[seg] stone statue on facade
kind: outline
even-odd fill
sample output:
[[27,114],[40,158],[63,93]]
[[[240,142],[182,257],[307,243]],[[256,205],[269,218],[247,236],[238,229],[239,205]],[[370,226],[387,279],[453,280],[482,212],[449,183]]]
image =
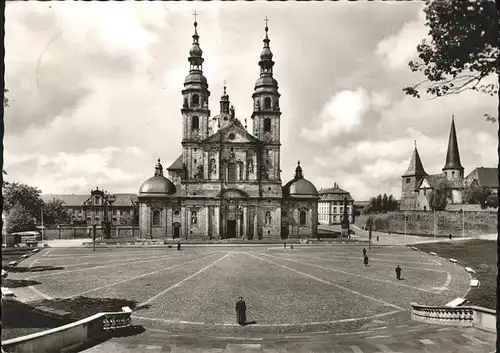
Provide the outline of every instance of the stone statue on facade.
[[186,96],[184,99],[183,107],[185,108],[188,108],[188,100]]
[[265,218],[265,224],[266,226],[270,226],[272,222],[272,219],[270,211],[266,211]]
[[216,162],[215,158],[212,158],[210,161],[210,168],[211,174],[216,174],[217,169]]
[[196,225],[197,223],[197,211],[192,211],[191,220],[191,225]]
[[202,179],[204,178],[204,170],[203,165],[198,165],[197,170],[197,178]]
[[253,161],[254,160],[250,159],[248,161],[248,171],[249,173],[253,173],[254,172],[254,168]]

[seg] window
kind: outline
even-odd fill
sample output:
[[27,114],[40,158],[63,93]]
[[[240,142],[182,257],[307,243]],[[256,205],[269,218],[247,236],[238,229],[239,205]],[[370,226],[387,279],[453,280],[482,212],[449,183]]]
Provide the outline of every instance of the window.
[[153,213],[152,225],[155,226],[160,226],[160,211],[158,210],[154,210]]
[[195,94],[192,97],[192,106],[199,106],[200,102],[200,99],[199,95]]
[[179,210],[175,210],[174,213],[175,216],[179,216],[180,215],[180,211]]
[[192,119],[191,130],[195,130],[199,129],[199,120],[198,116],[193,116]]
[[95,196],[95,202],[94,200],[95,204],[94,202],[95,205],[100,205],[100,196]]
[[423,189],[423,194],[426,195],[426,189]]
[[228,182],[231,183],[235,183],[236,181],[236,164],[234,163],[229,163],[228,166]]
[[264,107],[268,109],[269,108],[271,108],[271,99],[270,97],[266,97],[264,100]]
[[452,177],[455,177],[455,171],[452,171]]
[[271,132],[271,119],[269,118],[265,118],[264,121],[264,132]]
[[343,211],[343,207],[339,207],[339,213],[342,213]]
[[333,207],[333,213],[336,213],[337,212],[337,208],[335,207]]
[[306,225],[306,220],[307,212],[303,210],[301,212],[300,210],[300,215],[299,219],[300,217],[299,223],[300,221],[300,225]]
[[407,184],[410,183],[411,179],[410,178],[406,178],[406,182]]

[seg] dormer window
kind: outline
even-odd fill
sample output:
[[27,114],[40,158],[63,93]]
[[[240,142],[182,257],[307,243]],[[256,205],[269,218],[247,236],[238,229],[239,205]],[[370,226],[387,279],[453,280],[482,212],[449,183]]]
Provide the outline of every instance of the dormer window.
[[100,203],[100,196],[95,196],[94,204],[96,205],[100,205],[101,201]]

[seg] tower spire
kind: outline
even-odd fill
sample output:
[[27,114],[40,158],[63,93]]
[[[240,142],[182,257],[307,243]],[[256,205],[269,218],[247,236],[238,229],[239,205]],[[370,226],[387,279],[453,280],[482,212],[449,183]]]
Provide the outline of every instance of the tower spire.
[[415,145],[415,146],[413,154],[408,168],[406,172],[403,176],[403,177],[412,176],[418,176],[418,177],[427,175],[427,174],[424,169],[423,165],[420,158],[416,144],[416,140],[414,141]]
[[226,81],[224,80],[223,94],[222,94],[220,102],[220,113],[225,113],[229,114],[230,112],[230,103],[229,96],[226,91]]
[[202,57],[203,52],[199,45],[199,36],[197,30],[198,24],[196,20],[197,15],[196,10],[193,14],[195,20],[193,24],[194,26],[193,42],[189,54],[190,70],[191,71],[202,71],[202,64],[204,60]]
[[273,59],[272,61],[273,55],[269,47],[270,40],[268,34],[269,29],[268,24],[269,19],[266,16],[264,20],[266,24],[265,29],[265,37],[263,40],[264,44],[263,49],[260,56],[259,66],[261,67],[261,76],[265,75],[268,76],[272,76],[272,68],[274,64]]
[[449,137],[448,146],[445,165],[442,170],[442,171],[453,169],[463,172],[464,168],[461,164],[457,138],[455,124],[454,119],[454,115],[452,115],[452,119]]

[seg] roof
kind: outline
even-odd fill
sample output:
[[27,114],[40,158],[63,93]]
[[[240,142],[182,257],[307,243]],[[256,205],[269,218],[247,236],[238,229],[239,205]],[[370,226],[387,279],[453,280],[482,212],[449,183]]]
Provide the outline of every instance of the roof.
[[444,165],[443,170],[452,169],[457,169],[462,170],[464,169],[461,164],[458,145],[454,120],[454,117],[452,120],[449,137],[448,147],[445,166]]
[[457,189],[463,187],[463,183],[462,179],[449,179],[443,174],[435,174],[431,175],[426,176],[418,183],[417,188],[420,188],[423,181],[423,180],[427,180],[428,183],[431,188],[435,188],[437,187],[439,183],[443,182],[449,188]]
[[139,192],[139,196],[157,196],[170,195],[176,193],[176,188],[172,182],[168,179],[161,175],[155,175],[144,182],[141,186]]
[[182,170],[184,169],[183,160],[183,155],[181,154],[171,165],[171,166],[166,169],[168,170]]
[[409,166],[407,170],[403,175],[403,177],[410,176],[423,176],[428,174],[425,171],[422,163],[416,146],[415,147]]
[[[91,197],[90,193],[88,194],[42,194],[41,198],[45,203],[54,200],[54,199],[63,201],[65,206],[72,207],[82,207],[87,200]],[[128,193],[118,193],[114,194],[116,198],[112,205],[122,207],[129,207],[133,206],[138,200],[137,195]]]
[[319,192],[319,194],[348,194],[348,192],[338,187],[332,187],[334,188],[321,189]]
[[480,187],[499,188],[498,172],[498,168],[493,168],[477,167],[471,172],[467,178],[472,175],[474,175],[474,178],[478,183]]
[[287,183],[283,188],[284,193],[287,197],[298,198],[318,198],[318,193],[316,187],[312,183],[307,180],[303,178],[294,179]]
[[355,201],[352,203],[356,206],[365,207],[369,205],[370,205],[370,201]]

